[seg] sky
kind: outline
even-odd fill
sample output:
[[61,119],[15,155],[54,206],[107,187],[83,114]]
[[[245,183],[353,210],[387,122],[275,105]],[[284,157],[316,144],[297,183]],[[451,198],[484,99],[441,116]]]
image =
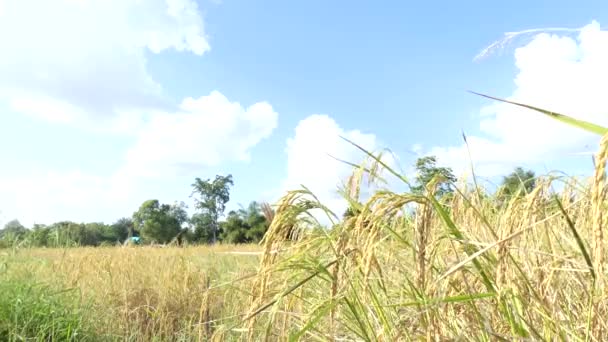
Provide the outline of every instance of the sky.
[[[459,175],[465,175],[472,161],[478,176],[494,181],[520,165],[542,174],[558,169],[573,175],[589,175],[593,166],[589,152],[595,151],[599,138],[552,121],[536,113],[491,101],[467,92],[471,90],[527,103],[608,126],[608,29],[608,3],[599,0],[576,3],[571,1],[451,2],[360,1],[198,0],[0,0],[0,224],[15,218],[27,226],[64,220],[110,223],[133,214],[144,200],[157,199],[166,204],[184,200],[192,214],[191,185],[196,177],[207,179],[230,173],[234,179],[228,210],[256,201],[276,202],[285,192],[305,185],[338,214],[346,207],[335,191],[352,170],[328,155],[357,163],[365,157],[339,137],[344,136],[373,151],[389,148],[395,157],[394,163],[410,176],[416,158],[431,154]],[[504,33],[526,31],[508,42],[476,58],[488,45],[510,36]],[[462,141],[462,132],[466,133],[472,160]]]

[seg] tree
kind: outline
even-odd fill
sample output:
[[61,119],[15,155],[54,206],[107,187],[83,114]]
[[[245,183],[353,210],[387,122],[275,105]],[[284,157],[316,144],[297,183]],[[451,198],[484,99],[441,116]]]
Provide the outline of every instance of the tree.
[[440,197],[446,194],[453,192],[452,185],[457,180],[451,168],[437,166],[436,156],[425,156],[427,157],[418,158],[416,162],[415,167],[417,172],[415,185],[411,187],[412,193],[423,194],[427,184],[436,176],[443,178],[439,183],[435,194]]
[[109,230],[104,233],[104,240],[113,242],[118,241],[122,243],[130,236],[139,235],[139,232],[134,232],[134,226],[132,218],[121,218],[111,225]]
[[50,239],[51,229],[45,225],[41,224],[34,224],[30,233],[29,238],[31,246],[36,247],[42,247],[50,245]]
[[230,243],[245,243],[258,242],[262,239],[268,228],[270,223],[262,211],[262,207],[256,202],[251,202],[247,209],[243,208],[237,211],[231,211],[228,215],[226,221],[221,223],[222,231],[221,237],[222,241]]
[[104,234],[110,227],[103,223],[88,223],[84,225],[84,228],[80,242],[80,245],[85,246],[96,246],[100,245],[103,240]]
[[220,238],[222,242],[235,244],[242,243],[246,243],[248,239],[246,235],[247,229],[246,224],[242,218],[237,211],[230,211],[227,216],[225,221],[220,223],[222,231]]
[[182,224],[186,222],[187,218],[187,214],[185,210],[185,204],[182,202],[171,205],[165,204],[160,204],[158,200],[154,199],[143,202],[138,211],[133,214],[133,221],[135,229],[139,230],[144,238],[161,243],[166,243],[179,234],[182,228]]
[[206,213],[196,213],[191,216],[190,223],[194,241],[202,243],[211,243],[213,240],[213,219],[210,214]]
[[12,245],[16,242],[21,240],[27,235],[29,231],[17,220],[13,220],[6,223],[3,229],[0,229],[0,247],[7,247]]
[[29,231],[17,220],[11,220],[5,224],[3,229],[0,229],[0,238],[7,235],[11,235],[16,237],[20,237],[26,234]]
[[516,167],[513,172],[503,178],[501,185],[501,193],[503,197],[509,197],[523,195],[530,192],[535,188],[536,184],[535,173],[531,170],[525,170],[521,167]]
[[232,175],[224,176],[217,175],[214,181],[208,179],[204,181],[197,177],[192,185],[193,189],[191,197],[195,196],[195,208],[204,214],[207,214],[211,220],[212,243],[215,243],[217,239],[219,226],[218,221],[223,214],[226,203],[230,200],[229,186],[233,185]]

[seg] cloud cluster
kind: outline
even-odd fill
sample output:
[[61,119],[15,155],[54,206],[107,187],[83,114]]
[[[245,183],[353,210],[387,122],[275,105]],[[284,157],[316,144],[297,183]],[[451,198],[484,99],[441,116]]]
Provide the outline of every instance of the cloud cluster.
[[60,0],[54,1],[12,0],[2,2],[0,14],[0,42],[2,46],[0,57],[0,88],[3,98],[9,102],[15,111],[52,121],[85,123],[89,118],[115,116],[126,110],[171,106],[163,96],[161,85],[152,79],[146,68],[146,53],[159,53],[169,48],[201,55],[210,49],[204,30],[203,21],[194,0]]
[[258,102],[245,109],[238,102],[231,102],[221,93],[215,91],[208,95],[196,99],[188,98],[183,101],[177,113],[159,113],[151,117],[148,123],[144,125],[139,133],[137,142],[127,153],[127,163],[124,171],[141,176],[165,175],[179,169],[204,166],[216,166],[225,161],[237,160],[247,162],[250,158],[250,150],[262,140],[270,136],[277,125],[278,115],[267,102]]
[[1,180],[0,185],[0,208],[5,214],[4,219],[21,218],[24,223],[51,222],[67,218],[89,220],[103,213],[124,212],[124,207],[135,208],[144,192],[146,179],[173,176],[181,170],[216,165],[228,161],[249,161],[250,150],[277,127],[278,115],[267,102],[259,102],[245,108],[216,91],[199,98],[185,98],[177,106],[165,97],[162,86],[151,77],[146,64],[146,54],[162,52],[169,49],[201,56],[210,49],[196,0],[59,0],[55,1],[13,0],[0,0],[0,44],[4,48],[0,58],[0,103],[7,103],[13,112],[56,123],[70,125],[75,129],[101,129],[110,134],[118,132],[132,136],[133,144],[122,152],[123,165],[109,175],[89,174],[80,170],[55,172],[51,170],[24,172],[20,177]]
[[[596,21],[581,29],[576,38],[561,35],[544,33],[538,34],[527,45],[515,49],[515,62],[518,72],[514,80],[515,89],[508,99],[569,115],[598,124],[608,125],[608,107],[605,95],[608,91],[608,31],[602,30]],[[598,137],[563,124],[538,113],[507,104],[497,103],[485,107],[481,110],[480,125],[481,134],[468,137],[472,158],[479,174],[490,177],[503,174],[518,164],[532,164],[569,158],[574,153],[584,150],[587,146],[594,148],[598,141]],[[438,146],[430,149],[429,153],[437,155],[440,161],[453,167],[460,173],[468,168],[469,159],[465,145],[452,146]]]

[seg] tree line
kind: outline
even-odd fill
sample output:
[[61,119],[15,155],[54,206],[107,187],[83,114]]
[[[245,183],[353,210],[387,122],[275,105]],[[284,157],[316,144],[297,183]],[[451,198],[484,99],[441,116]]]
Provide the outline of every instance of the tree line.
[[26,228],[17,220],[8,221],[0,232],[0,247],[9,247],[17,244],[38,247],[93,246],[124,244],[136,237],[145,244],[189,243],[202,244],[221,242],[226,243],[250,243],[260,241],[269,226],[272,210],[267,203],[252,202],[245,208],[230,211],[222,221],[226,205],[230,198],[230,188],[233,184],[232,175],[223,176],[219,175],[213,180],[196,178],[193,184],[191,197],[194,198],[196,212],[190,217],[186,211],[187,207],[183,201],[170,204],[161,203],[156,198],[144,201],[131,217],[122,218],[111,224],[99,222],[89,223],[80,223],[68,221],[57,222],[49,225],[37,224],[30,228]]
[[[184,201],[171,204],[160,203],[156,198],[144,201],[131,217],[122,218],[111,224],[98,222],[82,223],[63,221],[48,225],[36,224],[28,229],[15,220],[8,222],[0,232],[0,247],[9,247],[17,244],[34,247],[96,246],[122,244],[131,241],[141,241],[145,244],[189,243],[193,244],[230,243],[255,243],[261,240],[270,224],[274,213],[271,207],[266,203],[251,202],[247,207],[231,211],[224,217],[225,208],[230,199],[230,188],[234,185],[232,175],[217,175],[214,180],[195,178],[190,197],[194,199],[195,214],[189,216]],[[416,172],[415,181],[410,190],[414,193],[421,193],[429,182],[437,176],[442,177],[436,188],[436,196],[448,195],[454,191],[453,185],[456,180],[452,169],[438,166],[435,156],[427,156],[417,159],[415,166]],[[497,195],[499,201],[531,191],[535,185],[535,172],[518,167],[503,179]],[[348,209],[344,216],[349,216]]]

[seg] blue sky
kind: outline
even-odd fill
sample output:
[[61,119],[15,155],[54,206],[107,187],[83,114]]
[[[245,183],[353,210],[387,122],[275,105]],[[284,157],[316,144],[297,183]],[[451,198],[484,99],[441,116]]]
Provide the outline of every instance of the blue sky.
[[[230,208],[254,200],[272,200],[302,182],[338,211],[342,205],[333,192],[338,181],[348,175],[348,169],[327,158],[327,152],[357,162],[362,156],[335,137],[345,135],[372,149],[387,147],[394,151],[405,169],[420,155],[431,153],[459,173],[466,171],[460,130],[471,136],[473,157],[481,175],[493,178],[520,164],[542,172],[557,168],[579,175],[590,171],[590,156],[573,156],[568,153],[594,150],[597,138],[571,131],[533,114],[506,106],[487,107],[492,103],[465,92],[469,89],[540,105],[601,123],[606,116],[604,76],[608,74],[607,32],[600,26],[608,21],[608,5],[599,1],[576,4],[569,1],[453,2],[289,1],[235,1],[151,0],[142,5],[135,1],[63,0],[50,3],[31,0],[0,0],[0,42],[8,53],[0,58],[0,152],[4,161],[0,174],[0,222],[16,218],[27,224],[63,220],[110,222],[133,213],[146,198],[191,203],[188,197],[193,177],[210,178],[231,172],[235,181]],[[571,28],[579,31],[524,35],[480,61],[472,61],[476,54],[506,33],[537,28]]]

